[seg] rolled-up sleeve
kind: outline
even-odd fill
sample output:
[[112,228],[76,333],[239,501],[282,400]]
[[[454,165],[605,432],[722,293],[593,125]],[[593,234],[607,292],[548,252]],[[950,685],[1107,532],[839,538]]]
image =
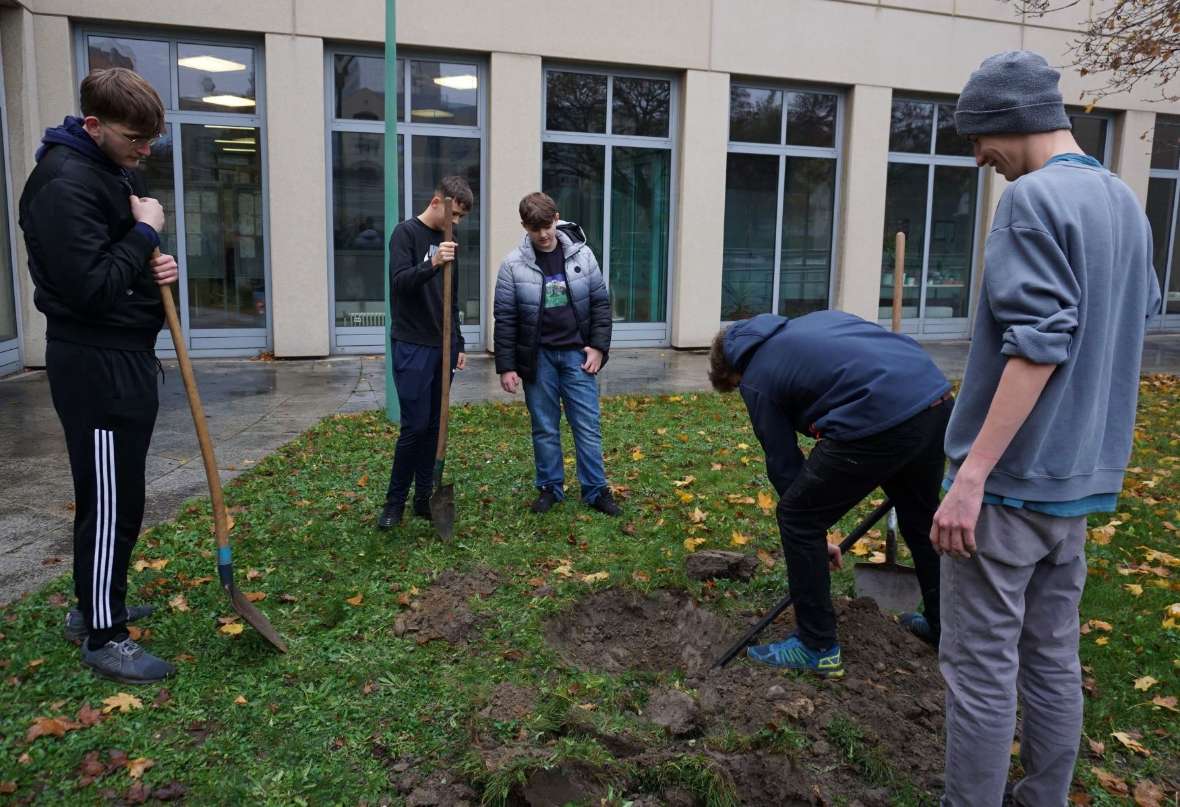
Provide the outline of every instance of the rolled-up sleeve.
[[1050,234],[1040,229],[1010,226],[992,230],[987,242],[984,281],[992,314],[1004,330],[1001,352],[1005,355],[1022,357],[1033,363],[1058,365],[1067,361],[1074,333],[1078,325],[1081,290],[1076,276],[1060,246]]

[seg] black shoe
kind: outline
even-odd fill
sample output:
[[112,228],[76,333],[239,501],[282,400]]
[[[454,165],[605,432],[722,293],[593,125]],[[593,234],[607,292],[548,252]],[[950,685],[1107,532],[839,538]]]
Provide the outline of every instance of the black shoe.
[[[67,612],[64,629],[65,639],[75,645],[80,645],[88,638],[88,630],[80,610],[72,609]],[[155,609],[153,605],[128,605],[126,623],[132,623],[151,616]]]
[[387,530],[392,528],[400,523],[402,519],[404,508],[404,503],[391,502],[387,502],[384,507],[378,519],[377,524],[378,529]]
[[542,488],[537,498],[533,503],[530,508],[534,513],[543,514],[549,511],[554,505],[558,503],[558,498],[550,488]]
[[432,515],[430,507],[430,497],[420,498],[416,497],[413,501],[413,514],[418,517],[428,520],[432,520]]
[[932,626],[923,614],[914,612],[900,614],[899,623],[911,633],[937,650],[939,646],[940,636],[940,630],[936,627]]
[[614,500],[609,488],[603,490],[600,495],[589,505],[594,509],[610,517],[616,517],[621,515],[621,510]]

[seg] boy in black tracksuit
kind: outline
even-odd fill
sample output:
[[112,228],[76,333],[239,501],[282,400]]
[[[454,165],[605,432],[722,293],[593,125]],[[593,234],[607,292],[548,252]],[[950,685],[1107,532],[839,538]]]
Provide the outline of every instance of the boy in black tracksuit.
[[[434,459],[440,425],[442,337],[442,265],[455,259],[456,242],[443,240],[445,222],[444,197],[453,199],[453,224],[457,225],[473,206],[473,194],[467,182],[459,176],[444,177],[423,213],[396,226],[390,240],[391,345],[389,355],[402,418],[384,508],[378,519],[378,529],[389,529],[400,522],[412,482],[415,488],[413,507],[415,515],[429,519]],[[455,284],[452,297],[452,329],[450,343],[453,370],[465,368],[464,342],[459,325],[458,292]]]
[[151,683],[175,672],[172,665],[146,652],[127,636],[126,623],[151,613],[151,607],[126,607],[127,569],[142,521],[145,495],[145,460],[158,408],[154,344],[164,318],[159,287],[176,281],[177,267],[173,256],[154,256],[165,215],[157,200],[145,198],[140,177],[132,172],[164,127],[163,107],[154,89],[132,71],[119,68],[93,72],[81,85],[82,118],[67,117],[61,126],[48,129],[19,203],[19,217],[28,250],[30,272],[36,287],[34,303],[47,319],[46,368],[54,404],[64,429],[75,490],[74,581],[78,607],[67,616],[66,637],[82,643],[82,661],[100,675],[128,683]]

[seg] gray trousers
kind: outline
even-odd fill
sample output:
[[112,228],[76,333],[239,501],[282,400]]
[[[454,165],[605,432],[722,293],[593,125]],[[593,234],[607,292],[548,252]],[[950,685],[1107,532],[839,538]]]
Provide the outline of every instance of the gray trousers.
[[1004,506],[984,505],[976,529],[977,552],[971,559],[941,558],[941,668],[946,684],[946,785],[942,803],[946,807],[1000,807],[1008,778],[1019,694],[1023,711],[1020,756],[1025,775],[1012,792],[1018,804],[1030,807],[1060,807],[1066,804],[1081,737],[1083,707],[1079,656],[1079,607],[1087,572],[1084,552],[1086,517],[1061,518]]

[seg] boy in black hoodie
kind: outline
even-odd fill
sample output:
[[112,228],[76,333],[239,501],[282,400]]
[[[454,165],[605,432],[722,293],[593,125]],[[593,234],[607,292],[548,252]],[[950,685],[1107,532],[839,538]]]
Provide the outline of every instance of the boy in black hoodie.
[[158,409],[154,344],[164,318],[158,288],[177,281],[177,263],[171,255],[153,256],[166,220],[160,202],[145,195],[140,177],[134,172],[164,128],[164,108],[154,88],[129,69],[116,68],[94,72],[80,84],[81,118],[67,117],[61,126],[48,129],[19,203],[19,222],[24,234],[35,292],[34,303],[47,319],[46,368],[54,405],[64,428],[75,490],[74,583],[79,608],[67,614],[66,637],[82,644],[82,661],[99,675],[126,683],[153,683],[175,672],[172,665],[142,650],[129,636],[125,623],[151,614],[151,607],[125,606],[128,562],[142,523],[145,495],[145,460]]
[[453,201],[452,224],[457,225],[471,209],[474,201],[470,185],[460,176],[443,177],[427,206],[420,215],[399,224],[392,233],[390,244],[391,345],[389,353],[401,414],[400,428],[384,507],[376,526],[384,531],[400,523],[412,482],[415,488],[413,513],[429,520],[434,458],[440,423],[442,345],[448,341],[452,355],[452,372],[466,367],[465,347],[460,328],[457,283],[453,287],[451,339],[444,340],[442,332],[442,265],[455,260],[457,243],[443,240],[445,222],[444,199],[449,196]]

